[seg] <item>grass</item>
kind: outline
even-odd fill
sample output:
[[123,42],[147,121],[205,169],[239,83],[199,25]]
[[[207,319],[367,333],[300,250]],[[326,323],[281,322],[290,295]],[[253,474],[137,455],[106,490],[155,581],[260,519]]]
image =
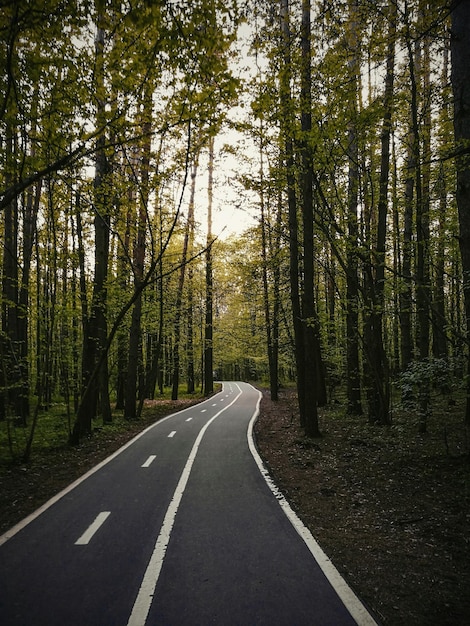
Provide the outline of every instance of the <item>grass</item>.
[[[99,417],[94,421],[94,439],[119,435],[134,429],[136,425],[141,428],[178,409],[179,405],[203,400],[203,395],[199,392],[191,394],[186,393],[185,387],[181,387],[177,401],[171,401],[171,388],[165,388],[163,395],[158,395],[156,399],[146,401],[140,419],[131,422],[123,417],[122,411],[113,410],[113,422],[105,425]],[[57,450],[68,446],[68,440],[74,417],[68,415],[65,403],[58,401],[53,403],[45,410],[39,411],[34,437],[31,456],[42,456],[50,451]],[[0,467],[21,462],[28,442],[32,421],[31,417],[26,427],[18,425],[14,419],[7,419],[0,422]]]

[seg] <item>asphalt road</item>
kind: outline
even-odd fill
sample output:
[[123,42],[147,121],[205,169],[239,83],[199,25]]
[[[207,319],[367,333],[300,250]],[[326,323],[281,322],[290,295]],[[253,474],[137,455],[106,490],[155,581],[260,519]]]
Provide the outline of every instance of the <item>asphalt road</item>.
[[374,620],[341,577],[269,479],[256,452],[251,435],[260,395],[251,385],[239,382],[224,383],[222,391],[204,402],[159,421],[32,516],[0,538],[0,625],[5,626],[142,626],[146,625],[189,626],[216,624],[223,626],[350,626],[373,626]]

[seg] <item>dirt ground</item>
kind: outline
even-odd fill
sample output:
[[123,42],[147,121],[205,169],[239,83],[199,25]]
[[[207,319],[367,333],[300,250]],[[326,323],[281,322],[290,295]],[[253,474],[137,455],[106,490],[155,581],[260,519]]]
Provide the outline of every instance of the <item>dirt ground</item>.
[[[255,429],[259,451],[281,490],[345,579],[383,625],[404,626],[462,626],[470,624],[470,435],[461,424],[462,407],[450,407],[446,413],[430,418],[428,435],[418,435],[416,425],[408,415],[396,415],[390,429],[369,426],[364,418],[347,418],[339,405],[320,410],[321,439],[310,440],[304,437],[298,425],[295,396],[291,390],[282,390],[280,400],[274,404],[264,388],[260,416]],[[48,451],[47,455],[36,454],[29,465],[18,464],[0,467],[0,533],[7,530],[67,485],[110,454],[152,421],[187,405],[182,401],[147,413],[145,419],[128,426],[123,433],[102,429],[76,449],[66,447]]]
[[410,415],[395,415],[392,428],[385,429],[367,424],[366,418],[346,418],[342,410],[335,406],[320,410],[321,439],[307,440],[299,428],[293,392],[284,390],[278,403],[271,402],[268,390],[264,390],[260,417],[256,426],[257,446],[272,475],[292,506],[337,568],[380,623],[395,626],[462,626],[470,624],[470,450],[469,434],[461,424],[462,407],[450,407],[445,415],[431,417],[426,435],[419,435]]

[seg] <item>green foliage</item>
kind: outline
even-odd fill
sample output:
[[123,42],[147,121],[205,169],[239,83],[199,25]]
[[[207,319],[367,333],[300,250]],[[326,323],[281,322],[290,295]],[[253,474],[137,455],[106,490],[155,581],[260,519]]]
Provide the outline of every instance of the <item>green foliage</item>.
[[437,358],[430,358],[419,361],[413,361],[406,370],[399,374],[396,384],[401,393],[401,402],[404,408],[409,409],[416,409],[418,405],[420,390],[424,388],[434,388],[442,394],[449,396],[461,385],[461,380],[457,379],[455,374],[456,370],[456,363],[449,359]]

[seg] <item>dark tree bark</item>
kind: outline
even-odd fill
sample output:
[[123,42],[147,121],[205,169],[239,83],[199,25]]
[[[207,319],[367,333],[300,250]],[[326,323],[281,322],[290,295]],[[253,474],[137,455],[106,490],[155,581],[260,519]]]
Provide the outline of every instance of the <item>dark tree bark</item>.
[[209,137],[208,188],[207,234],[206,245],[205,270],[205,313],[204,336],[203,375],[204,379],[203,383],[204,395],[208,396],[213,393],[214,388],[213,383],[213,273],[212,250],[212,215],[213,193],[214,140],[214,137]]
[[268,363],[270,386],[270,394],[271,400],[278,401],[278,388],[279,384],[278,377],[277,347],[274,343],[274,321],[273,319],[274,311],[271,311],[271,300],[269,286],[269,277],[268,273],[272,258],[272,254],[268,256],[268,230],[269,226],[267,221],[265,201],[264,160],[263,131],[261,127],[260,132],[260,195],[260,217],[261,239],[262,273],[266,335]]
[[[107,287],[110,229],[108,161],[105,149],[105,136],[103,132],[96,141],[94,192],[94,207],[95,256],[93,292],[89,318],[85,319],[82,361],[83,394],[77,411],[76,418],[70,440],[72,444],[78,444],[82,436],[89,436],[92,431],[92,421],[96,414],[101,391],[101,407],[106,420],[110,412],[107,378],[94,374],[97,364],[103,365],[102,357],[107,335]],[[98,19],[97,35],[95,40],[96,60],[95,88],[97,105],[96,127],[104,127],[105,105],[103,65],[104,31],[103,27],[104,17],[100,12]]]
[[[144,99],[142,115],[142,128],[143,144],[140,149],[141,154],[140,161],[140,196],[138,200],[139,209],[137,219],[137,228],[133,259],[134,286],[135,290],[140,292],[133,306],[129,336],[128,363],[125,391],[124,414],[127,419],[132,420],[138,417],[137,404],[138,380],[142,365],[142,340],[141,333],[142,295],[140,287],[144,277],[145,249],[148,215],[149,187],[149,166],[150,162],[152,113],[152,97],[153,91],[152,86],[148,82]],[[140,383],[140,393],[144,395],[144,384]]]
[[413,212],[416,160],[413,150],[414,139],[411,129],[410,131],[407,148],[405,189],[404,190],[404,216],[402,250],[402,270],[403,284],[399,296],[400,320],[401,331],[400,342],[401,361],[400,365],[402,370],[406,370],[412,361],[414,353],[413,346],[413,334],[412,330],[413,310],[412,263],[413,257],[412,244]]
[[[193,282],[194,276],[192,263],[189,263],[188,268],[187,306],[187,345],[186,349],[187,363],[187,393],[192,395],[195,391],[195,374],[194,351],[194,289]],[[191,258],[194,253],[194,231],[195,227],[194,220],[194,212],[189,227],[188,257]]]
[[[464,0],[455,4],[452,13],[451,54],[452,65],[451,77],[454,100],[454,131],[457,155],[456,161],[457,169],[457,184],[456,195],[460,229],[459,240],[462,262],[463,284],[467,338],[467,343],[470,336],[470,161],[468,156],[470,143],[470,0]],[[470,351],[467,346],[467,399],[465,413],[465,421],[470,425]]]
[[[431,304],[429,277],[429,173],[426,161],[429,157],[429,142],[427,124],[426,102],[420,109],[420,79],[422,75],[426,76],[428,63],[425,58],[423,71],[423,55],[421,47],[421,41],[414,42],[409,31],[409,22],[406,18],[407,32],[406,38],[408,50],[411,91],[411,116],[413,143],[412,150],[415,161],[416,253],[416,339],[417,350],[420,360],[425,361],[429,356],[430,332],[430,302]],[[429,399],[429,383],[423,380],[419,388],[419,430],[424,433],[426,428]],[[420,6],[420,16],[423,21],[423,8]],[[426,37],[425,42],[425,57],[429,54],[426,50]],[[426,85],[427,77],[423,83]]]
[[314,283],[314,214],[313,191],[313,172],[312,151],[309,141],[312,128],[311,109],[311,47],[310,0],[302,0],[302,18],[301,41],[302,56],[301,91],[301,123],[302,137],[301,152],[302,170],[301,174],[302,184],[303,258],[302,323],[303,327],[305,384],[304,393],[304,421],[305,431],[308,436],[316,437],[320,436],[317,407],[319,396],[323,395],[323,404],[326,400],[326,393],[321,389],[324,382],[320,343],[319,323],[315,304]]
[[[4,208],[3,236],[2,297],[0,352],[1,362],[0,380],[1,388],[0,410],[1,418],[13,417],[25,426],[27,416],[22,414],[23,410],[18,392],[18,387],[21,381],[21,371],[19,367],[20,358],[18,340],[18,321],[19,315],[18,304],[18,231],[18,206],[17,199],[13,198]],[[7,183],[13,184],[16,168],[14,163],[15,141],[15,130],[13,124],[10,119],[6,125],[5,141],[6,149],[6,164],[5,179]]]
[[[433,354],[435,358],[448,358],[448,321],[446,317],[445,268],[445,261],[446,251],[445,238],[447,227],[448,201],[448,186],[446,168],[446,164],[442,161],[439,168],[437,187],[439,199],[439,205],[437,218],[438,224],[437,243],[436,247],[435,260],[432,319],[433,337]],[[441,87],[444,94],[448,88],[449,80],[449,49],[447,44],[444,49],[444,55],[441,79]],[[445,96],[443,100],[442,117],[443,123],[447,125],[449,118],[449,102]],[[445,151],[441,148],[440,153],[443,158]]]
[[358,106],[359,46],[357,30],[357,3],[353,0],[349,0],[349,22],[347,34],[349,42],[349,77],[352,86],[349,99],[349,113],[350,119],[348,133],[348,213],[347,217],[348,229],[348,235],[346,257],[346,332],[347,412],[351,415],[362,415],[359,345],[359,293],[358,260],[357,252],[359,231],[358,224],[359,159],[357,122],[358,114]]
[[384,101],[384,113],[381,137],[381,155],[378,204],[377,209],[377,229],[376,248],[372,252],[372,265],[369,277],[369,292],[367,318],[366,322],[367,327],[366,363],[369,369],[368,382],[369,421],[384,424],[390,424],[389,400],[390,396],[390,385],[388,360],[384,345],[383,332],[386,236],[387,232],[388,197],[390,161],[390,144],[393,104],[393,95],[397,6],[395,2],[391,0],[389,7],[389,26]]
[[178,400],[180,373],[180,350],[181,332],[182,312],[183,296],[188,255],[188,250],[190,238],[191,225],[194,219],[194,203],[196,179],[198,166],[198,155],[196,155],[191,176],[191,191],[184,237],[180,271],[175,306],[174,338],[173,343],[172,400]]
[[297,390],[299,409],[300,423],[304,428],[306,423],[305,390],[306,380],[304,367],[305,359],[305,351],[301,313],[299,281],[299,229],[298,224],[294,152],[292,102],[290,83],[291,53],[290,55],[291,38],[289,20],[289,0],[280,0],[280,15],[282,58],[282,65],[280,73],[280,97],[282,134],[287,187],[289,238],[289,265],[290,291],[294,337],[294,347],[296,366]]

